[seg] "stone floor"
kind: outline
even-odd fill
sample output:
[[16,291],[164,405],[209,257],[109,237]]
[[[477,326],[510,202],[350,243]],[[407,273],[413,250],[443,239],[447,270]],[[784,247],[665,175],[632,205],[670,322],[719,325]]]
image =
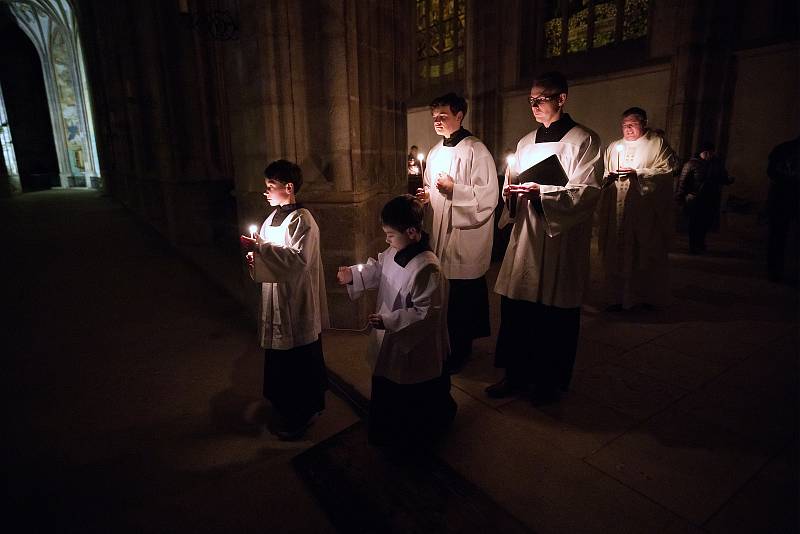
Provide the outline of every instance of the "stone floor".
[[[31,531],[330,532],[334,528],[288,463],[293,456],[359,419],[350,404],[329,392],[328,408],[303,441],[289,444],[277,441],[246,417],[260,393],[261,357],[250,323],[239,305],[202,274],[198,252],[176,253],[111,200],[91,191],[48,191],[0,201],[4,248],[2,268],[4,307],[4,383],[8,409],[3,442],[8,500]],[[524,397],[492,402],[482,389],[500,376],[492,364],[493,338],[478,341],[471,364],[453,380],[460,413],[439,454],[446,462],[536,532],[797,532],[798,491],[798,371],[796,286],[772,284],[764,279],[758,235],[712,235],[709,255],[696,257],[680,253],[686,246],[679,239],[671,256],[674,304],[658,312],[606,313],[594,291],[585,307],[573,389],[555,406],[535,409]],[[328,330],[324,336],[327,365],[356,401],[368,395],[369,374],[363,359],[366,335]]]

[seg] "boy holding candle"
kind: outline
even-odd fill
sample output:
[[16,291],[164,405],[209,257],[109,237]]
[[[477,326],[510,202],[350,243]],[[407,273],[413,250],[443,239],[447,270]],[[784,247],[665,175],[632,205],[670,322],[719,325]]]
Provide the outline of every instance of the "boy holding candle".
[[490,266],[494,227],[494,212],[498,202],[498,182],[495,161],[485,145],[462,125],[468,109],[465,98],[450,92],[433,100],[430,105],[434,130],[443,139],[430,150],[421,188],[417,192],[417,196],[425,205],[430,217],[431,246],[441,263],[442,271],[449,285],[447,322],[451,352],[448,361],[448,371],[455,374],[463,368],[472,352],[473,339],[490,336],[488,289],[485,275]]
[[428,245],[427,235],[422,232],[423,206],[412,195],[402,195],[391,200],[382,209],[381,222],[389,247],[374,260],[370,258],[366,264],[339,268],[337,278],[340,284],[346,286],[351,299],[359,298],[366,289],[378,289],[376,313],[369,315],[369,323],[373,329],[367,354],[373,371],[369,421],[369,442],[375,445],[425,445],[453,420],[457,407],[451,396],[449,375],[442,372],[448,349],[446,280],[441,272],[439,261]]
[[321,343],[321,330],[327,323],[327,305],[319,241],[319,228],[310,212],[297,203],[296,196],[303,182],[301,170],[296,164],[285,160],[278,160],[269,164],[264,171],[266,189],[264,195],[268,203],[276,208],[267,218],[253,237],[241,236],[240,241],[247,254],[251,277],[261,283],[260,342],[265,351],[263,394],[272,404],[281,419],[270,430],[283,440],[300,439],[315,416],[324,409],[327,378]]

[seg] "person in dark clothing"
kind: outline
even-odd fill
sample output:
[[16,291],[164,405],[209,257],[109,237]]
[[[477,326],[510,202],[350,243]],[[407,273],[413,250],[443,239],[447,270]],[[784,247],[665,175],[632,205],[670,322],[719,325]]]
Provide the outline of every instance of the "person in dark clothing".
[[769,226],[768,249],[768,272],[770,280],[779,281],[783,279],[784,273],[784,260],[786,241],[792,222],[796,224],[798,217],[798,175],[800,171],[800,136],[792,140],[780,144],[773,149],[769,156],[767,173],[770,179],[767,206]]
[[676,200],[681,203],[688,218],[689,250],[691,254],[700,254],[706,250],[706,235],[719,215],[719,199],[721,195],[722,186],[732,183],[722,160],[715,153],[715,146],[711,143],[703,143],[698,154],[692,158],[683,166],[676,194]]
[[412,145],[407,156],[407,166],[408,182],[407,186],[409,194],[415,194],[418,188],[422,187],[422,181],[424,169],[423,155],[419,153],[418,147],[416,145]]

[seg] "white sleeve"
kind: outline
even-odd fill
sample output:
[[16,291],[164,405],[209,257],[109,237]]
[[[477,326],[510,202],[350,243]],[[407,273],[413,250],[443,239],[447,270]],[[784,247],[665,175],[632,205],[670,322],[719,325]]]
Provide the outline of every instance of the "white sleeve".
[[578,161],[569,175],[569,182],[564,186],[541,185],[540,190],[541,198],[548,235],[552,237],[567,231],[572,227],[591,218],[600,194],[598,180],[602,175],[603,166],[599,139],[594,134],[590,134],[582,144]]
[[465,173],[468,177],[464,184],[458,183],[454,185],[452,200],[452,226],[456,228],[468,228],[481,226],[494,215],[494,210],[497,204],[498,194],[497,173],[492,156],[482,144],[473,148],[472,158],[468,159],[459,171]]
[[391,312],[380,314],[387,332],[397,332],[427,318],[430,313],[441,312],[442,307],[440,286],[442,282],[439,268],[434,264],[428,264],[416,274],[409,297],[412,303],[411,307],[398,309]]
[[380,253],[377,261],[370,257],[365,264],[362,264],[362,270],[358,271],[358,265],[349,266],[352,276],[353,283],[346,285],[349,297],[353,300],[360,298],[365,290],[379,288],[381,276],[384,254]]
[[254,268],[256,281],[268,282],[278,282],[292,279],[300,272],[307,270],[315,258],[315,251],[319,249],[319,232],[304,215],[298,215],[288,225],[288,243],[284,245],[273,243],[263,243],[257,247],[254,256]]

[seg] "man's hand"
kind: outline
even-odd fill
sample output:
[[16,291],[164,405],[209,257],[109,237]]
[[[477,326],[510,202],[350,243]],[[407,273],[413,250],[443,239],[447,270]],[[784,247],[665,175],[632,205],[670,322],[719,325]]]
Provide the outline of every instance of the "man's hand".
[[427,204],[430,200],[430,195],[428,191],[426,189],[422,188],[418,188],[415,195],[418,200],[420,200],[423,204]]
[[368,317],[368,321],[371,326],[376,329],[383,330],[385,329],[385,324],[384,326],[383,320],[380,314],[370,314]]
[[638,178],[636,170],[631,168],[620,168],[616,173],[619,179],[624,181],[625,180],[634,180]]
[[337,280],[340,285],[345,285],[350,284],[353,280],[352,272],[350,268],[346,266],[339,266],[337,273]]
[[450,176],[445,173],[438,173],[436,183],[436,187],[438,191],[442,194],[451,198],[453,191],[455,184],[451,176]]
[[529,182],[524,184],[515,184],[507,185],[502,192],[505,197],[509,197],[513,194],[517,194],[522,196],[526,196],[530,198],[534,198],[540,196],[540,189],[539,184],[533,182]]

